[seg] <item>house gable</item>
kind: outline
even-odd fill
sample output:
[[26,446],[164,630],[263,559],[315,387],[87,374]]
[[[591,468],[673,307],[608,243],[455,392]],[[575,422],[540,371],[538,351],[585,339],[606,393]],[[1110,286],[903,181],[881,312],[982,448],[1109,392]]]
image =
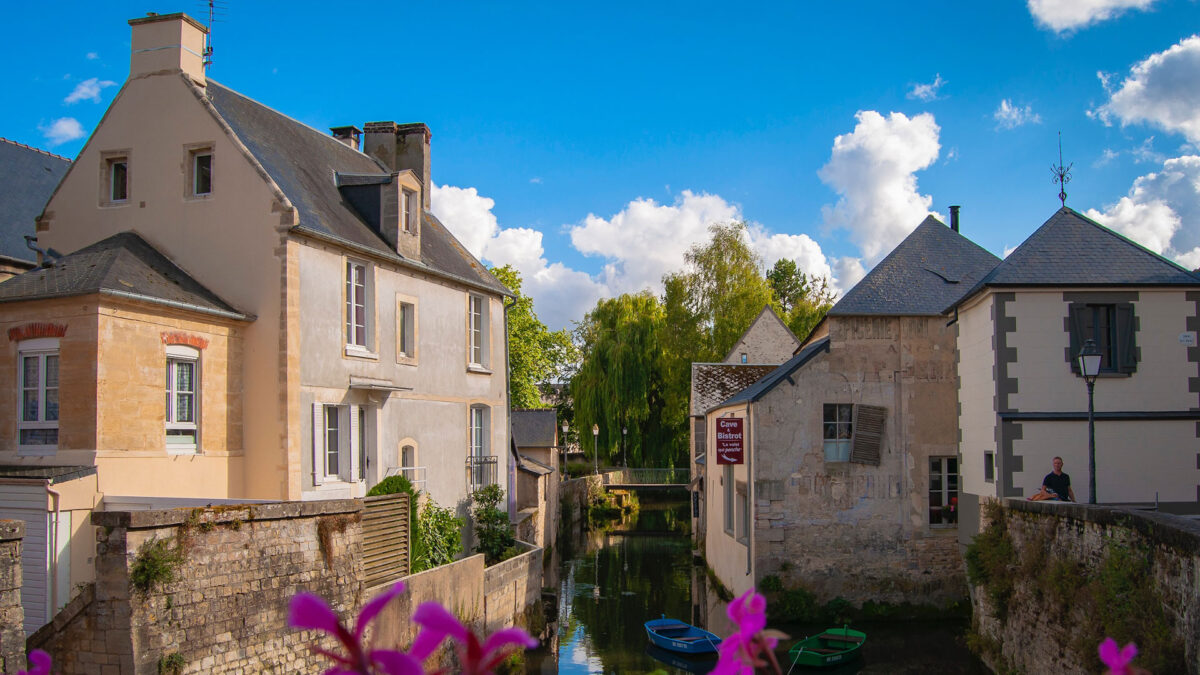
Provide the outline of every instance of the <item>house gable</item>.
[[731,364],[737,363],[752,364],[779,364],[789,359],[801,343],[768,304],[759,314],[722,361]]

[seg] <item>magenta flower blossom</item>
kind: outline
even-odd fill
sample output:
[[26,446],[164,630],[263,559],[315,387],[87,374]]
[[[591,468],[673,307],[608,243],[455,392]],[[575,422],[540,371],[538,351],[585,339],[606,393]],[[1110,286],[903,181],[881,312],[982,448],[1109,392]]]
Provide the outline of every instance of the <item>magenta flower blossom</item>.
[[1108,637],[1100,644],[1098,649],[1100,659],[1109,669],[1112,675],[1131,675],[1135,672],[1131,667],[1132,660],[1137,656],[1138,650],[1136,644],[1131,642],[1120,648],[1114,638]]
[[35,649],[28,654],[28,660],[31,667],[29,671],[23,670],[17,671],[16,675],[49,675],[52,662],[50,655],[46,652],[41,650]]
[[366,603],[359,614],[352,632],[342,625],[338,617],[319,596],[308,593],[299,593],[291,599],[288,623],[293,628],[318,630],[332,635],[340,642],[346,653],[342,654],[313,646],[314,651],[332,660],[336,665],[325,671],[325,675],[423,675],[423,670],[420,661],[400,651],[380,649],[367,649],[361,641],[367,626],[389,602],[404,590],[404,583],[398,583]]
[[433,602],[426,602],[417,607],[412,620],[423,627],[410,649],[409,656],[422,662],[437,649],[448,636],[459,643],[459,653],[462,671],[466,675],[490,675],[517,647],[534,648],[539,643],[524,630],[514,627],[502,629],[490,635],[481,643],[477,636],[440,604]]
[[772,666],[776,673],[780,670],[773,651],[778,643],[778,637],[764,631],[766,624],[766,599],[752,589],[730,603],[727,608],[728,617],[739,627],[734,633],[722,641],[719,647],[719,659],[716,668],[711,672],[715,675],[753,675],[756,667]]

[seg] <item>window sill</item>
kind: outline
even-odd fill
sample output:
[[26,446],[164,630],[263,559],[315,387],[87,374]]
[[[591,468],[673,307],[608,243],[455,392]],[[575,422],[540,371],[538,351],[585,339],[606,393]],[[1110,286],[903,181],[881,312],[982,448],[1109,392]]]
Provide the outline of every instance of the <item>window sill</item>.
[[167,446],[166,451],[169,456],[195,456],[201,454],[198,447],[193,446]]
[[36,456],[41,457],[48,456],[52,456],[56,454],[58,449],[57,446],[52,447],[40,446],[18,446],[17,452],[18,456]]
[[490,375],[494,372],[490,369],[481,365],[475,364],[468,364],[466,369],[468,373],[481,374],[486,375]]
[[212,193],[205,194],[191,194],[184,197],[184,202],[201,202],[210,201],[212,198]]
[[418,360],[414,354],[412,356],[401,353],[397,357],[396,361],[398,365],[418,366]]
[[365,348],[355,345],[346,345],[344,349],[344,356],[378,361],[379,357],[376,353],[372,352]]

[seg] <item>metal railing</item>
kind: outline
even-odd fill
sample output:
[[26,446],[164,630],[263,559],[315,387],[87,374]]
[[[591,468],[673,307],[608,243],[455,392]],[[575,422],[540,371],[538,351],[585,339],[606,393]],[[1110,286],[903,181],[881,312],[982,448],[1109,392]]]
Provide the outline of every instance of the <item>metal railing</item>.
[[390,476],[401,475],[409,479],[413,486],[423,490],[427,479],[426,467],[420,466],[413,466],[411,467],[393,467],[388,469],[385,473],[385,478]]
[[473,492],[489,485],[497,484],[498,457],[494,455],[486,456],[469,456],[466,461],[466,468],[469,491]]
[[687,484],[690,479],[689,470],[685,468],[628,468],[622,470],[619,479],[622,483],[635,485],[640,484],[644,485],[681,484]]

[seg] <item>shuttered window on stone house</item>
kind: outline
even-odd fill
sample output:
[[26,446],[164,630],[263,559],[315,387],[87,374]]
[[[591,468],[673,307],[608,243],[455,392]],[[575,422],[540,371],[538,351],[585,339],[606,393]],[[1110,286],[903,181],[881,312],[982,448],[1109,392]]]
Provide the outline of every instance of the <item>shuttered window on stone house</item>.
[[1067,325],[1070,337],[1066,358],[1073,373],[1079,374],[1078,356],[1086,339],[1092,339],[1101,353],[1100,372],[1128,374],[1136,372],[1138,352],[1136,344],[1137,321],[1131,302],[1104,304],[1075,302],[1070,304]]
[[881,450],[887,415],[887,409],[883,407],[859,404],[854,406],[853,433],[849,461],[864,464],[879,465],[881,460]]

